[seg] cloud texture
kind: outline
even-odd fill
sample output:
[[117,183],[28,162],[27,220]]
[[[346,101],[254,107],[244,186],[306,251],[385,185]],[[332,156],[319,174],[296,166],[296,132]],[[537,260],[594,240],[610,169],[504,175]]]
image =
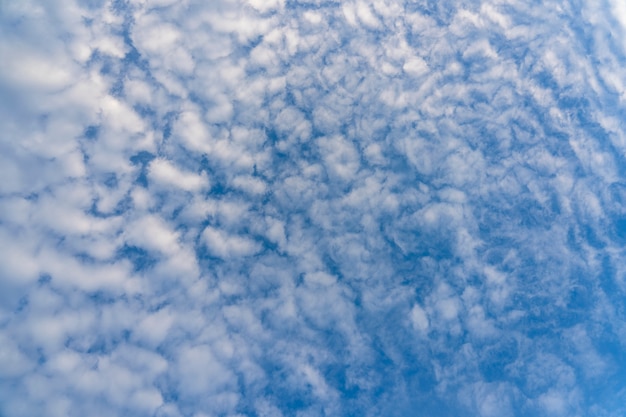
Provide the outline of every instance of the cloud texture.
[[626,105],[626,11],[619,1],[357,1],[33,0],[0,4],[0,369],[0,414],[4,416],[419,416],[623,416],[626,411]]

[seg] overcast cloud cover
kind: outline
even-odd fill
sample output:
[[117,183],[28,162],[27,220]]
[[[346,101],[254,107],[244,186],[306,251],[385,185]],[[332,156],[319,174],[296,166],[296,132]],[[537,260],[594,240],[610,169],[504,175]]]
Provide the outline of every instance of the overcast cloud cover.
[[155,416],[162,417],[255,416],[482,416],[625,416],[626,412],[626,5],[620,0],[415,0],[179,0],[9,0],[0,2],[0,416]]

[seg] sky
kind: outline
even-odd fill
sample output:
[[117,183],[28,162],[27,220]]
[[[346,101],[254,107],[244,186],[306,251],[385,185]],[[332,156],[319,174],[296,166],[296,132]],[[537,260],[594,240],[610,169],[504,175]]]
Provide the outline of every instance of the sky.
[[568,416],[623,417],[626,413],[626,8],[622,0],[369,0],[7,0],[0,3],[0,416],[257,417],[367,416],[476,417]]

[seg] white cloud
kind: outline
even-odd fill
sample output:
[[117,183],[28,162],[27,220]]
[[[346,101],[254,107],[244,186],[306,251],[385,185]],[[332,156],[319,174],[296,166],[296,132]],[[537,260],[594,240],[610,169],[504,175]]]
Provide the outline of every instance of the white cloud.
[[[199,345],[181,349],[176,359],[179,385],[183,395],[190,396],[199,397],[222,392],[234,388],[236,381],[235,375],[226,367],[216,359],[208,345]],[[216,404],[216,408],[229,404],[223,404],[233,400],[227,396],[217,399],[222,404]]]
[[166,337],[172,326],[175,318],[169,309],[163,309],[145,317],[138,325],[134,333],[135,337],[142,343],[145,343],[147,346],[154,347],[158,346]]
[[341,180],[345,181],[354,178],[359,167],[359,156],[353,144],[348,141],[344,138],[340,136],[324,137],[315,140],[318,146],[324,160],[327,171],[332,177],[337,177]]
[[246,176],[238,176],[233,179],[233,185],[236,187],[255,195],[263,194],[267,191],[267,186],[263,180],[254,177]]
[[149,178],[159,184],[177,187],[186,191],[196,192],[206,188],[209,184],[205,172],[199,175],[188,172],[185,172],[179,169],[173,164],[165,159],[158,158],[150,163],[149,170]]
[[429,324],[429,320],[426,313],[423,308],[416,304],[411,310],[410,315],[411,322],[415,329],[423,332],[428,330]]
[[244,256],[250,256],[256,254],[260,249],[260,245],[252,239],[237,235],[232,235],[228,233],[211,227],[207,227],[202,234],[204,242],[211,253],[216,256],[223,258],[228,258]]
[[403,70],[411,74],[418,76],[425,74],[428,70],[428,67],[426,63],[422,58],[418,57],[412,57],[407,59],[403,66]]
[[27,356],[22,353],[18,346],[4,335],[0,335],[0,339],[2,342],[2,348],[0,348],[0,373],[4,379],[21,377],[22,376],[32,369],[33,365]]
[[198,114],[194,111],[185,111],[178,118],[175,125],[175,130],[181,137],[185,145],[193,151],[208,152],[212,149],[209,135],[207,130]]
[[126,239],[130,244],[145,248],[151,250],[158,251],[164,253],[171,253],[177,251],[179,247],[179,235],[174,231],[161,219],[154,215],[147,215],[131,223],[125,233]]

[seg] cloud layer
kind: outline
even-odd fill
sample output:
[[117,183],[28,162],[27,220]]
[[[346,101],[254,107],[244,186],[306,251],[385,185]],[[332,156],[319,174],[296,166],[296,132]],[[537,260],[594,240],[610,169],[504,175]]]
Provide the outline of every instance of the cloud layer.
[[626,159],[626,23],[621,3],[482,1],[194,1],[32,1],[0,5],[0,148],[0,414],[8,416],[358,416],[622,416],[626,411],[625,327]]

